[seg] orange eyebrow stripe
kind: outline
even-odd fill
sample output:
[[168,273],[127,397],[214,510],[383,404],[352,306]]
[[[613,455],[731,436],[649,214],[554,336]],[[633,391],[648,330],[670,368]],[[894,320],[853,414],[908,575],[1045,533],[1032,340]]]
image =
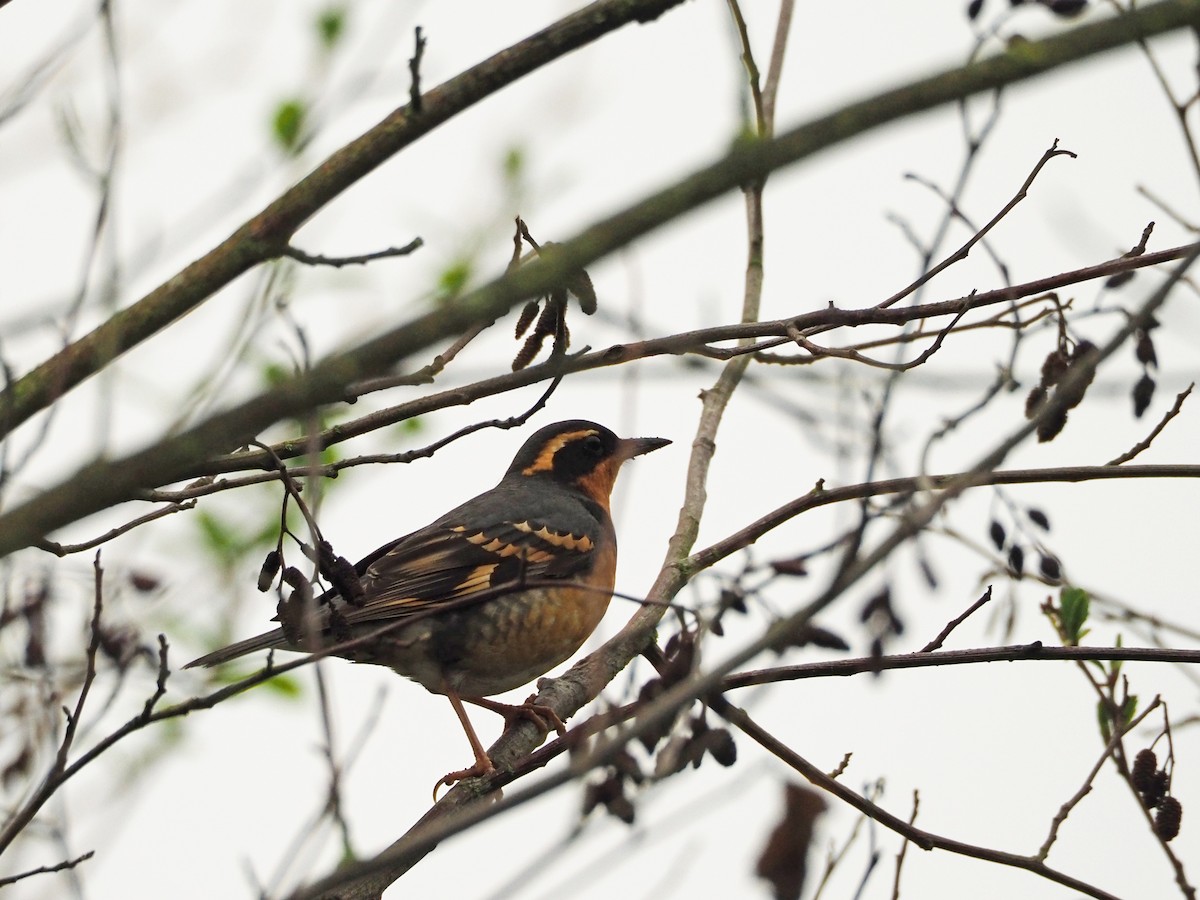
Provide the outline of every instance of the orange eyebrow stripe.
[[540,472],[552,471],[554,456],[564,445],[599,433],[593,429],[575,431],[558,435],[551,439],[541,450],[532,464],[521,471],[523,475],[530,476]]

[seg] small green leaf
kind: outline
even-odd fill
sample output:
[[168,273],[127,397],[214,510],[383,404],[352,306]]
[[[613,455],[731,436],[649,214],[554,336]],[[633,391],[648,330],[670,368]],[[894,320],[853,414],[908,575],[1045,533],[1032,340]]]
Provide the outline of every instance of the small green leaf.
[[1099,727],[1102,739],[1105,744],[1109,742],[1112,734],[1111,729],[1111,717],[1109,707],[1106,701],[1102,699],[1097,703],[1097,714]]
[[241,551],[243,542],[230,526],[208,510],[200,509],[192,519],[200,531],[201,539],[207,550],[227,564],[237,558]]
[[1136,715],[1138,704],[1138,699],[1137,695],[1128,695],[1123,702],[1121,711],[1122,725],[1124,726],[1131,722]]
[[[261,686],[268,691],[286,699],[291,699],[299,697],[303,694],[303,689],[299,680],[290,674],[285,674],[278,675],[263,682]],[[257,673],[258,670],[247,670],[238,664],[220,665],[212,671],[212,679],[216,684],[235,684]]]
[[454,296],[460,293],[472,275],[472,265],[469,259],[461,259],[454,262],[443,271],[439,279],[439,289],[446,295]]
[[307,111],[306,103],[298,99],[284,100],[277,106],[273,119],[273,135],[282,148],[290,154],[297,150],[305,122]]
[[523,151],[518,147],[511,147],[505,153],[502,163],[504,180],[512,184],[519,180],[525,168],[525,159]]
[[1064,587],[1060,593],[1060,616],[1064,642],[1068,645],[1075,646],[1088,632],[1083,627],[1089,615],[1090,598],[1087,592],[1081,588],[1071,587]]
[[316,20],[316,26],[319,40],[323,48],[327,51],[332,50],[344,33],[346,22],[346,8],[341,5],[334,5],[326,8],[319,13]]
[[293,374],[288,368],[278,363],[271,362],[264,365],[261,372],[261,376],[264,383],[268,388],[273,388],[277,387],[288,380]]
[[299,680],[287,674],[274,677],[263,683],[263,687],[280,696],[287,699],[292,699],[301,697],[303,690]]

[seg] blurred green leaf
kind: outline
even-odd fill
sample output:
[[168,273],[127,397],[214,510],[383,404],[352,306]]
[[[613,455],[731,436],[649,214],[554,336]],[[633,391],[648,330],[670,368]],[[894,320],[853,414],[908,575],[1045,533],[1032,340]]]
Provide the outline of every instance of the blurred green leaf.
[[294,699],[303,696],[303,689],[298,679],[287,674],[274,677],[263,683],[262,687],[285,699]]
[[1060,593],[1060,616],[1064,642],[1068,645],[1078,645],[1080,641],[1088,632],[1083,627],[1089,616],[1090,598],[1087,592],[1081,588],[1071,587],[1064,587]]
[[261,376],[264,383],[268,388],[277,387],[293,376],[293,372],[287,367],[275,362],[268,362],[262,367]]
[[1097,702],[1097,713],[1099,728],[1103,742],[1106,744],[1111,740],[1111,717],[1109,707],[1106,701],[1102,699]]
[[204,547],[224,564],[229,565],[243,553],[244,543],[228,523],[220,519],[209,510],[202,508],[191,518],[198,528]]
[[506,152],[502,161],[504,179],[511,184],[519,180],[525,169],[525,155],[520,147],[511,147]]
[[[303,695],[303,688],[299,680],[291,673],[278,675],[262,683],[260,687],[285,699],[294,699]],[[225,685],[240,682],[259,670],[246,670],[237,665],[223,665],[218,667],[213,671],[212,680],[216,683]]]
[[1122,705],[1121,714],[1123,727],[1133,720],[1136,715],[1138,704],[1138,699],[1137,695],[1128,695],[1125,699]]
[[316,26],[319,40],[323,48],[327,51],[332,50],[344,34],[346,23],[346,8],[341,5],[335,5],[326,8],[319,13],[316,20]]
[[291,99],[280,102],[276,109],[273,119],[273,135],[282,148],[289,154],[294,154],[299,145],[307,113],[307,105],[299,99]]
[[460,293],[472,275],[472,264],[470,260],[464,258],[454,262],[444,270],[439,278],[439,289],[443,294],[454,296]]

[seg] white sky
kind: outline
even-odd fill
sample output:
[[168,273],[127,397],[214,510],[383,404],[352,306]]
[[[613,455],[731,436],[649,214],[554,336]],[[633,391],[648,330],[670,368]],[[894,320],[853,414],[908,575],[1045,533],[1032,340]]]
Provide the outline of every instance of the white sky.
[[[295,271],[289,310],[318,357],[420,312],[439,273],[462,255],[475,256],[481,278],[501,270],[511,249],[511,216],[520,211],[538,239],[561,239],[723,153],[737,130],[740,68],[724,4],[697,0],[644,27],[630,26],[514,85],[432,133],[333,203],[298,234],[296,244],[311,253],[353,254],[424,238],[417,255],[357,269]],[[115,215],[116,305],[127,305],[214,244],[313,165],[407,99],[413,25],[426,30],[423,83],[428,88],[557,19],[572,3],[353,3],[345,44],[326,65],[311,36],[315,2],[117,2],[125,133]],[[1069,665],[1018,663],[783,685],[734,698],[824,769],[852,750],[851,787],[885,778],[884,806],[903,817],[919,788],[923,828],[1004,850],[1031,853],[1100,752],[1090,690]],[[306,674],[304,699],[289,704],[260,691],[188,720],[161,762],[140,758],[165,748],[149,733],[121,746],[131,782],[96,767],[69,789],[70,852],[99,851],[82,869],[88,897],[251,897],[326,872],[338,857],[337,839],[311,844],[280,874],[293,838],[324,801],[324,775],[315,692]],[[580,789],[570,788],[444,844],[387,896],[476,898],[766,896],[751,870],[780,806],[786,769],[739,735],[737,767],[705,766],[641,796],[635,829],[594,815],[575,844],[555,849],[575,825]],[[1133,189],[1141,183],[1194,219],[1197,194],[1170,111],[1136,52],[1108,56],[1009,92],[963,205],[981,223],[1007,201],[1054,138],[1080,158],[1052,161],[1025,202],[993,234],[1015,282],[1100,262],[1133,246],[1147,221],[1157,219],[1154,250],[1190,239]],[[884,130],[772,177],[767,194],[767,284],[762,317],[877,302],[913,277],[917,260],[888,213],[928,234],[942,207],[907,171],[951,185],[963,153],[957,115],[942,110]],[[58,344],[55,330],[29,326],[64,309],[78,283],[95,199],[67,156],[56,123],[71,110],[95,159],[106,119],[101,43],[94,28],[22,115],[0,129],[0,333],[9,362],[22,371]],[[207,371],[223,372],[212,408],[257,389],[257,367],[295,351],[288,323],[256,298],[254,274],[219,293],[178,327],[130,353],[116,374],[74,392],[50,435],[54,450],[28,471],[24,490],[53,483],[98,452],[126,452],[165,432]],[[835,485],[862,479],[860,460],[827,453],[835,437],[860,443],[864,393],[878,374],[827,366],[765,372],[770,391],[742,390],[719,437],[701,546],[720,538],[825,478]],[[1045,509],[1055,526],[1047,542],[1079,583],[1197,628],[1195,485],[1138,483],[1015,488],[1006,496]],[[587,416],[626,434],[661,435],[677,443],[627,469],[614,502],[623,551],[617,588],[636,594],[649,587],[675,519],[699,392],[716,377],[665,359],[570,379],[534,423]],[[781,130],[853,98],[961,61],[972,39],[961,4],[846,3],[799,5],[778,106]],[[430,784],[464,762],[467,748],[447,703],[386,671],[327,662],[343,751],[385,693],[377,727],[343,782],[356,851],[368,856],[395,840],[427,807]],[[737,320],[745,242],[740,197],[730,195],[590,269],[605,317],[572,321],[574,342],[599,347],[625,339],[628,313],[651,335]],[[414,466],[362,467],[342,474],[321,518],[338,551],[355,558],[494,483],[523,436],[496,431],[461,442]],[[1139,440],[1198,370],[1196,297],[1180,292],[1161,315],[1159,395],[1143,421],[1132,420],[1127,394],[1138,374],[1129,351],[1105,371],[1059,442],[1020,447],[1010,466],[1105,462]],[[253,563],[222,585],[195,552],[195,527],[182,515],[110,545],[106,565],[153,569],[166,580],[148,631],[166,630],[177,664],[205,649],[177,636],[212,629],[254,580]],[[1122,896],[1168,896],[1172,882],[1125,789],[1107,774],[1065,828],[1050,864]],[[866,648],[855,622],[861,600],[889,582],[909,628],[892,650],[917,649],[981,593],[985,562],[934,536],[925,543],[943,584],[930,594],[905,551],[824,620]],[[899,393],[890,425],[897,449],[887,474],[911,474],[925,434],[974,401],[1008,351],[995,337],[954,339]],[[1071,893],[1026,873],[914,848],[905,865],[905,897],[1060,898]],[[86,4],[16,0],[0,12],[0,91],[9,91],[87,11]],[[472,420],[524,410],[541,388],[426,417],[415,439],[391,431],[344,449],[350,455],[432,440]],[[266,128],[275,103],[295,93],[315,99],[322,127],[300,161],[281,162]],[[934,453],[934,471],[961,470],[1021,422],[1022,391],[999,402],[988,420]],[[824,544],[849,511],[823,511],[781,528],[755,551],[760,562]],[[515,348],[504,321],[446,372],[446,386],[504,370]],[[1176,731],[1176,793],[1185,798],[1184,832],[1175,849],[1200,877],[1186,798],[1198,796],[1194,730]],[[991,576],[998,598],[1018,605],[1014,642],[1053,639],[1036,609],[1047,590]],[[1125,667],[1143,700],[1161,690],[1178,718],[1189,713],[1196,687],[1165,667]],[[1193,462],[1200,437],[1195,411],[1187,406],[1143,461]],[[932,286],[928,300],[1001,286],[996,270],[978,253]],[[984,545],[994,495],[984,490],[955,504],[948,525]],[[896,837],[875,828],[881,863],[862,896],[890,897]],[[760,67],[765,69],[776,5],[746,4]],[[790,610],[822,589],[821,570],[771,593],[774,609]],[[982,613],[955,633],[954,648],[1002,642],[993,619]],[[230,630],[240,636],[262,630],[272,602],[252,597]],[[861,843],[825,896],[852,897],[865,860]],[[1050,342],[1047,333],[1025,344],[1016,376],[1031,385]],[[822,820],[821,847],[844,840],[854,816],[837,804]],[[90,557],[56,568],[86,608]],[[14,898],[64,896],[66,881],[45,877],[9,890]],[[762,610],[706,652],[720,659],[764,621]],[[504,188],[501,160],[516,147],[526,162],[519,190]],[[1184,86],[1196,51],[1180,41],[1163,47]],[[245,501],[225,495],[207,508],[257,524]],[[251,349],[231,375],[224,368],[230,336],[244,333]],[[1111,314],[1077,326],[1099,344],[1120,324]],[[1056,26],[1046,11],[1028,10],[1018,27],[1031,35]],[[1158,279],[1143,273],[1114,302],[1137,303]],[[23,854],[12,870],[57,861],[49,844]],[[60,539],[79,540],[109,527],[100,517],[67,530]],[[191,672],[172,677],[173,700],[204,686]],[[630,608],[616,601],[597,638],[617,630]],[[150,692],[154,673],[138,672],[130,703]],[[1086,309],[1100,294],[1091,283],[1069,293]],[[96,291],[79,327],[107,315]],[[116,601],[112,612],[145,614],[142,600]],[[416,395],[401,389],[368,402],[384,406]],[[485,743],[496,737],[497,721],[478,716]],[[1090,641],[1109,644],[1116,631],[1100,624]],[[708,582],[681,600],[711,599]],[[780,415],[783,402],[813,418]]]

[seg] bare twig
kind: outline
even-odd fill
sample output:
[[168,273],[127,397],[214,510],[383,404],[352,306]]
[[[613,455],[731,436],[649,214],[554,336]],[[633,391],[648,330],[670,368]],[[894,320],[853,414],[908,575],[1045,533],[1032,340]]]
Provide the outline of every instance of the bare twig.
[[946,638],[963,622],[992,599],[992,586],[989,585],[983,595],[959,616],[950,621],[935,638],[922,648],[920,652],[932,652],[938,650],[943,644]]
[[1161,705],[1160,699],[1156,697],[1143,712],[1121,729],[1116,729],[1078,791],[1062,805],[1053,818],[1046,838],[1036,855],[1038,860],[1045,860],[1057,838],[1059,830],[1076,806],[1091,792],[1094,781],[1104,764],[1114,753],[1121,742],[1124,735],[1130,732],[1152,712]]
[[90,859],[95,855],[95,851],[89,851],[79,856],[50,866],[42,866],[11,876],[0,878],[0,887],[4,887],[33,876],[57,872],[73,868],[85,861]]
[[[902,871],[910,841],[906,834],[897,853],[892,896],[893,900],[899,900]],[[919,811],[920,801],[919,792],[914,788],[912,811],[907,822],[909,828],[913,828]]]
[[9,817],[0,833],[0,855],[6,850],[34,818],[37,813],[67,779],[71,768],[68,764],[69,755],[78,731],[84,707],[96,677],[96,662],[102,634],[100,623],[103,606],[103,570],[100,564],[100,553],[98,550],[93,563],[94,577],[93,613],[90,625],[90,637],[85,656],[85,669],[78,697],[72,710],[64,708],[66,726],[54,759],[41,783],[31,796]]
[[880,303],[880,307],[887,308],[905,298],[949,267],[967,257],[971,249],[981,240],[1027,196],[1030,188],[1040,172],[1051,159],[1060,156],[1077,157],[1074,152],[1058,149],[1058,143],[1056,139],[1051,147],[1044,153],[1017,192],[993,218],[953,253],[921,275],[918,279],[900,291]]
[[415,45],[414,55],[409,60],[409,69],[411,78],[410,93],[410,108],[415,115],[423,112],[423,105],[420,87],[420,66],[426,45],[426,40],[424,36],[422,27],[418,25],[414,29]]
[[763,684],[803,679],[836,676],[842,677],[883,671],[949,665],[971,665],[990,662],[1039,661],[1104,661],[1121,660],[1183,664],[1200,664],[1200,650],[1157,648],[1068,646],[1047,646],[1036,640],[1034,643],[953,651],[919,651],[911,653],[825,661],[792,666],[783,666],[728,675],[720,684],[725,691]]
[[43,539],[34,544],[38,549],[55,554],[60,557],[92,549],[134,529],[142,525],[169,515],[194,508],[196,504],[196,499],[185,499],[145,514],[85,542],[73,544],[63,544]]
[[1120,466],[1134,458],[1149,447],[1157,436],[1161,433],[1169,422],[1180,413],[1184,401],[1190,394],[1194,387],[1194,383],[1190,383],[1187,388],[1180,392],[1176,397],[1173,406],[1167,411],[1147,437],[1119,456],[1108,462],[1108,466]]
[[917,828],[833,779],[760,726],[743,710],[730,704],[722,698],[716,698],[711,708],[816,786],[831,793],[885,827],[901,835],[924,850],[938,849],[1028,871],[1043,878],[1100,900],[1119,900],[1115,896],[1093,885],[1051,868],[1038,858],[1011,853],[966,843]]
[[289,244],[281,250],[282,255],[307,265],[313,265],[328,266],[338,268],[348,265],[358,265],[381,259],[409,255],[423,245],[423,240],[419,236],[403,246],[387,248],[379,251],[359,255],[336,257],[309,254]]

